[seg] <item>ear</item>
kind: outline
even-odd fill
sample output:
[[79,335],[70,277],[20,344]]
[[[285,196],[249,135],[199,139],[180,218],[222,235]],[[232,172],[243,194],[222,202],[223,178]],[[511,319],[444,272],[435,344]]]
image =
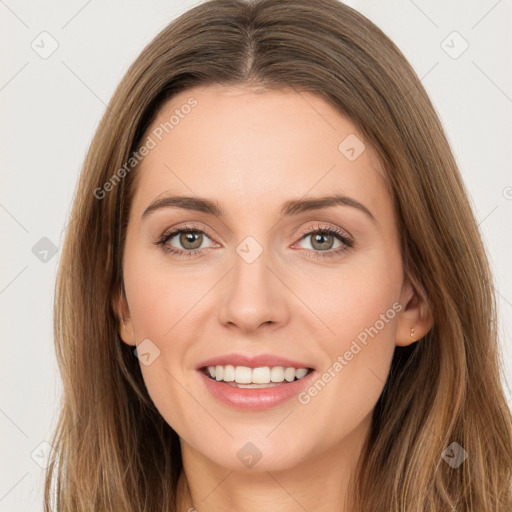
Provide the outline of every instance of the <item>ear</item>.
[[118,287],[114,293],[112,306],[118,320],[118,331],[121,338],[128,345],[136,346],[135,339],[136,339],[130,315],[129,309],[123,286],[120,290]]
[[402,288],[400,299],[400,303],[403,307],[399,314],[396,338],[396,346],[407,346],[423,338],[431,329],[434,323],[432,313],[423,290],[419,283],[413,284],[413,279],[406,277]]

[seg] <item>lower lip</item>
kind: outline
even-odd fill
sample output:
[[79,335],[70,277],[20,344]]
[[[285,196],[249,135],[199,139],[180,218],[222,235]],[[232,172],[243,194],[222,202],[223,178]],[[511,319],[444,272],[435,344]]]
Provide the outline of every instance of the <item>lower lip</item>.
[[284,384],[267,388],[238,388],[219,381],[214,380],[205,375],[202,370],[198,370],[207,388],[213,396],[222,402],[230,406],[243,410],[258,411],[267,409],[281,404],[299,394],[305,387],[309,386],[316,372],[315,369],[301,379]]

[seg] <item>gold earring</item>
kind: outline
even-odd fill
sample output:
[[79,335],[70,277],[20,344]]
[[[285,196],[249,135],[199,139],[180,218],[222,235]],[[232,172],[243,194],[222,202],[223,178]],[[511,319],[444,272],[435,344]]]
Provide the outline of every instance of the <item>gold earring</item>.
[[411,341],[414,336],[414,328],[411,328],[411,331],[410,333]]

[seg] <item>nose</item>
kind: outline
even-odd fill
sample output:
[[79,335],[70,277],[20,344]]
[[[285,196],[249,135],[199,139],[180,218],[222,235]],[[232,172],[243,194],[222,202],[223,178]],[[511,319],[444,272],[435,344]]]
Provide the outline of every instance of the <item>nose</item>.
[[219,312],[219,321],[224,325],[232,328],[236,326],[246,334],[256,330],[262,325],[270,324],[277,328],[287,324],[289,317],[289,307],[288,302],[290,294],[279,275],[279,271],[272,262],[268,252],[265,250],[251,263],[236,252],[233,259],[233,267],[223,282]]

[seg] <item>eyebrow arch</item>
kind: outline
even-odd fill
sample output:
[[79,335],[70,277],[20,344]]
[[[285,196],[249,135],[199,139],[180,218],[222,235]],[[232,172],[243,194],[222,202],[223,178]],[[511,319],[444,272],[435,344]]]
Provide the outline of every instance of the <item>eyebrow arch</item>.
[[[284,203],[281,208],[281,216],[297,215],[306,211],[311,211],[336,206],[348,206],[358,209],[367,215],[373,222],[377,222],[375,218],[368,208],[356,200],[347,196],[336,194],[335,195],[306,199],[289,200]],[[205,198],[186,196],[169,195],[169,196],[160,197],[151,202],[140,217],[142,221],[152,213],[162,208],[174,207],[203,212],[219,217],[224,216],[224,210],[217,202]]]

